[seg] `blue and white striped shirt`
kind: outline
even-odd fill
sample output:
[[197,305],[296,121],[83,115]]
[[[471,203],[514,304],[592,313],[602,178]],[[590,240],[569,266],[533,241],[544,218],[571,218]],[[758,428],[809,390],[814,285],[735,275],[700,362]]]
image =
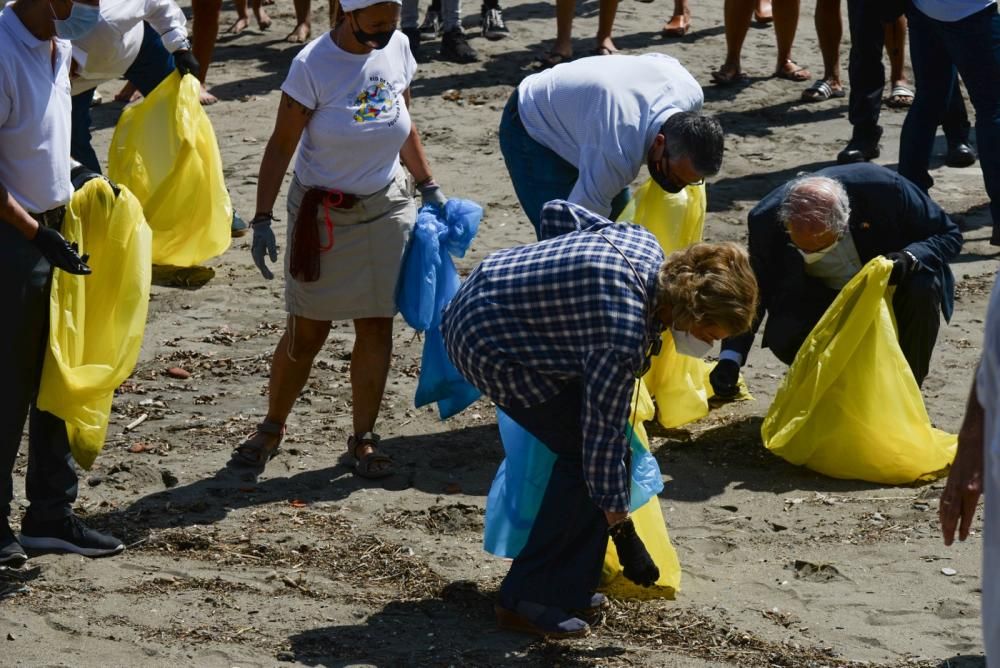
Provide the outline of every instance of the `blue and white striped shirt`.
[[629,446],[626,434],[631,399],[637,375],[642,371],[652,344],[659,339],[662,323],[653,316],[657,274],[665,257],[654,235],[636,225],[612,223],[576,205],[558,200],[546,203],[541,216],[542,242],[494,252],[470,275],[443,313],[442,330],[449,357],[463,376],[501,406],[533,407],[555,397],[570,380],[583,382],[582,426],[584,475],[592,498],[601,509],[616,512],[628,511],[630,485],[624,460]]

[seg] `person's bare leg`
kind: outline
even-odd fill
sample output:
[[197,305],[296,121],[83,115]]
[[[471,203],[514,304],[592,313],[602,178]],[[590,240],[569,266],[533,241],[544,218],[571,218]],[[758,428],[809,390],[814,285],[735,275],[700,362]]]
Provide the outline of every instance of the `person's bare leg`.
[[823,80],[827,82],[835,91],[843,88],[840,68],[839,52],[843,31],[841,8],[841,0],[817,0],[814,18],[816,30],[824,66]]
[[557,33],[555,44],[550,53],[561,55],[565,60],[573,56],[572,36],[572,27],[576,6],[576,0],[556,0],[556,11]]
[[[391,318],[369,318],[354,320],[355,340],[350,363],[350,375],[352,395],[353,426],[355,435],[373,432],[383,397],[391,361],[393,321]],[[360,447],[353,453],[355,457],[362,458],[374,451],[374,447],[367,444]],[[373,469],[379,470],[380,462],[372,461]]]
[[267,13],[263,8],[261,0],[253,0],[253,11],[259,30],[264,31],[269,29],[272,23],[271,19]]
[[690,27],[690,11],[687,0],[674,0],[674,10],[671,19],[665,23],[662,30],[664,35],[678,37],[685,35]]
[[763,23],[769,23],[773,21],[773,13],[771,0],[756,0],[756,5],[753,17],[756,21]]
[[249,27],[248,0],[234,0],[234,7],[236,11],[237,17],[236,21],[227,29],[227,34],[239,34]]
[[617,49],[613,43],[612,36],[614,22],[618,5],[618,0],[600,0],[599,5],[599,24],[596,38],[595,53],[603,55],[608,55],[616,53]]
[[297,24],[295,28],[286,38],[286,41],[294,43],[303,43],[307,41],[311,34],[311,0],[294,0],[294,5]]
[[890,60],[890,80],[892,85],[907,85],[908,81],[905,72],[905,64],[907,24],[905,15],[901,15],[896,21],[885,25],[885,50]]
[[727,51],[725,62],[712,76],[715,81],[721,83],[734,81],[740,78],[742,74],[741,63],[741,55],[742,47],[751,23],[755,0],[725,0],[724,7],[724,17]]
[[792,60],[791,53],[799,18],[799,12],[800,4],[799,0],[773,0],[774,28],[777,47],[777,60],[775,72],[777,76],[795,81],[807,81],[812,75],[808,70],[800,67]]
[[[314,359],[326,341],[331,325],[329,321],[320,321],[294,316],[289,316],[287,328],[273,353],[269,385],[267,421],[284,425],[293,406],[309,377]],[[257,438],[265,438],[266,447],[271,448],[280,437],[276,435],[258,433]]]
[[206,85],[207,73],[211,63],[219,28],[219,16],[221,9],[222,0],[192,0],[193,18],[192,53],[199,63],[201,68],[198,77],[202,84],[201,89],[200,100],[203,105],[215,104],[219,100],[207,91]]

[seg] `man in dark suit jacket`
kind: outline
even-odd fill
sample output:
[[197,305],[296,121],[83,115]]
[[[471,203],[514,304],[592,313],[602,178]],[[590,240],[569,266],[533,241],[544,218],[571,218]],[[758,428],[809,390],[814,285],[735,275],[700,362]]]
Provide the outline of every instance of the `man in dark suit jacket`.
[[868,162],[827,168],[797,179],[772,191],[749,214],[749,251],[760,289],[759,311],[750,331],[723,341],[720,360],[709,377],[717,397],[735,396],[740,368],[745,361],[766,312],[767,318],[762,344],[787,364],[791,364],[804,340],[832,302],[841,287],[871,259],[881,254],[895,262],[889,284],[897,286],[892,305],[898,325],[900,346],[919,385],[925,377],[940,325],[940,314],[950,320],[954,302],[954,279],[948,263],[958,255],[963,240],[959,229],[943,210],[912,182],[885,168]]

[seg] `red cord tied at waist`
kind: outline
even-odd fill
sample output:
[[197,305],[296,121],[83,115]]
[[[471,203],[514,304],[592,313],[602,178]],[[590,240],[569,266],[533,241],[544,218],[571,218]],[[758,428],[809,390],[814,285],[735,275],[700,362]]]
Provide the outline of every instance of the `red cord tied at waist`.
[[[320,277],[320,254],[331,250],[334,245],[334,226],[330,213],[331,209],[345,210],[353,208],[358,203],[358,196],[351,194],[318,188],[311,188],[306,191],[301,201],[293,229],[290,260],[290,272],[293,277],[302,282],[315,282]],[[327,243],[321,243],[319,236],[319,223],[316,214],[322,206],[327,235]]]

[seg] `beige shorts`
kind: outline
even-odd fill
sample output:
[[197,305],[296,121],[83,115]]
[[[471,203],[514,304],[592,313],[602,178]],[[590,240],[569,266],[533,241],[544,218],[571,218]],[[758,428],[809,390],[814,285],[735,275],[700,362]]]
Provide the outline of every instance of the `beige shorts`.
[[[364,318],[393,317],[396,313],[396,287],[404,254],[416,217],[416,208],[407,188],[405,173],[400,168],[391,184],[371,195],[361,197],[351,209],[329,209],[333,232],[333,245],[320,253],[320,275],[316,282],[303,282],[292,277],[289,270],[290,252],[285,251],[285,301],[288,314],[323,321],[350,320]],[[294,176],[287,197],[288,221],[287,240],[291,238],[300,203],[307,189]],[[331,245],[324,208],[320,206],[316,214],[321,250]]]

